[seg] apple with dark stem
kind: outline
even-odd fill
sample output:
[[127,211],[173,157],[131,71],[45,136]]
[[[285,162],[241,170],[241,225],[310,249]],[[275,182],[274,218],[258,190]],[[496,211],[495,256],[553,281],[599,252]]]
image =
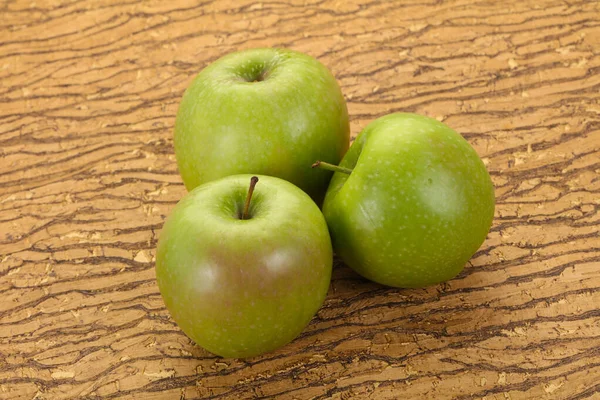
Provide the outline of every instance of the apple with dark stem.
[[317,159],[337,164],[349,147],[349,125],[346,103],[336,79],[326,67],[314,58],[298,52],[283,49],[261,48],[231,53],[217,60],[201,71],[187,89],[181,101],[175,123],[174,145],[179,171],[188,191],[206,182],[234,174],[251,173],[275,176],[293,183],[311,196],[319,205],[322,201],[332,174],[328,171],[310,171],[310,164]]
[[187,335],[199,345],[213,353],[225,357],[246,358],[274,350],[293,340],[306,326],[322,304],[329,286],[332,268],[332,247],[325,220],[318,207],[307,194],[292,184],[279,178],[264,176],[237,175],[210,182],[198,187],[189,193],[176,205],[164,225],[158,244],[156,267],[158,285],[166,305],[174,320]]
[[483,163],[475,151],[461,135],[437,120],[414,114],[396,113],[375,120],[362,131],[338,166],[320,162],[315,163],[314,167],[336,171],[331,181],[323,206],[323,211],[330,230],[334,249],[344,262],[364,277],[382,284],[397,287],[422,287],[446,281],[456,276],[484,241],[492,223],[495,201],[493,184]]

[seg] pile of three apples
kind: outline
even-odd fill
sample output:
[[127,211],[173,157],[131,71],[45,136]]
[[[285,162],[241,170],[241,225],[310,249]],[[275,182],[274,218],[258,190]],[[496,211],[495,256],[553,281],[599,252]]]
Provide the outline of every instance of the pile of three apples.
[[395,287],[422,287],[454,278],[483,242],[491,226],[494,210],[494,189],[487,170],[473,148],[462,136],[436,120],[413,114],[391,114],[375,120],[362,131],[349,149],[348,114],[344,98],[334,76],[314,58],[292,51],[276,49],[255,49],[227,55],[204,69],[185,92],[177,116],[175,128],[175,149],[180,173],[189,192],[176,206],[164,225],[158,245],[156,268],[160,292],[174,320],[191,339],[211,352],[226,357],[252,357],[275,349],[293,340],[304,329],[324,301],[330,283],[333,254],[332,247],[348,266],[372,281]]

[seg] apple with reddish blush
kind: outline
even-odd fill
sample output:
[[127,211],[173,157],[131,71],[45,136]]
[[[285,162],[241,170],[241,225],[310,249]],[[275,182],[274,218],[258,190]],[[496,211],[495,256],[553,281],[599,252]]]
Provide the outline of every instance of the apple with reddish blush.
[[159,238],[156,263],[156,271],[159,290],[171,315],[179,326],[192,340],[212,353],[225,357],[244,358],[255,356],[274,350],[293,340],[307,325],[324,301],[330,282],[332,267],[332,247],[325,220],[318,207],[308,195],[292,184],[279,178],[266,176],[236,175],[209,182],[194,189],[179,202],[168,217]]

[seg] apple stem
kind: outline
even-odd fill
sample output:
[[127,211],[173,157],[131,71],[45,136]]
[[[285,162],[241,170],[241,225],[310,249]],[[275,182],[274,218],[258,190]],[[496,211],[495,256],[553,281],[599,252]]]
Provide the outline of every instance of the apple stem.
[[352,169],[342,167],[325,162],[321,161],[316,161],[312,166],[312,168],[319,168],[335,172],[339,172],[347,174],[351,174],[352,173]]
[[250,184],[245,202],[244,208],[241,217],[242,220],[248,219],[248,214],[251,200],[256,184],[259,181],[258,177],[254,176],[250,179]]

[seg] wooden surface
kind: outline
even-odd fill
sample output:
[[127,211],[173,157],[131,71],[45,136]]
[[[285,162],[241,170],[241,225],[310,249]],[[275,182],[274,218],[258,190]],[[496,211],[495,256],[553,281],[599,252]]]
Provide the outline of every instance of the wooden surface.
[[[0,399],[247,399],[251,398],[290,399],[600,399],[600,3],[595,1],[444,1],[428,0],[352,2],[342,1],[269,2],[223,1],[11,1],[0,3]],[[299,339],[277,352],[246,361],[219,359],[192,344],[169,318],[155,284],[154,250],[164,218],[185,193],[174,159],[172,131],[179,98],[195,74],[209,62],[231,51],[257,46],[284,46],[316,56],[335,73],[347,97],[353,137],[372,119],[392,111],[413,111],[438,118],[463,134],[487,164],[496,187],[497,207],[494,224],[486,242],[457,280],[423,290],[395,290],[367,282],[342,265],[336,265],[332,285],[324,307]]]

